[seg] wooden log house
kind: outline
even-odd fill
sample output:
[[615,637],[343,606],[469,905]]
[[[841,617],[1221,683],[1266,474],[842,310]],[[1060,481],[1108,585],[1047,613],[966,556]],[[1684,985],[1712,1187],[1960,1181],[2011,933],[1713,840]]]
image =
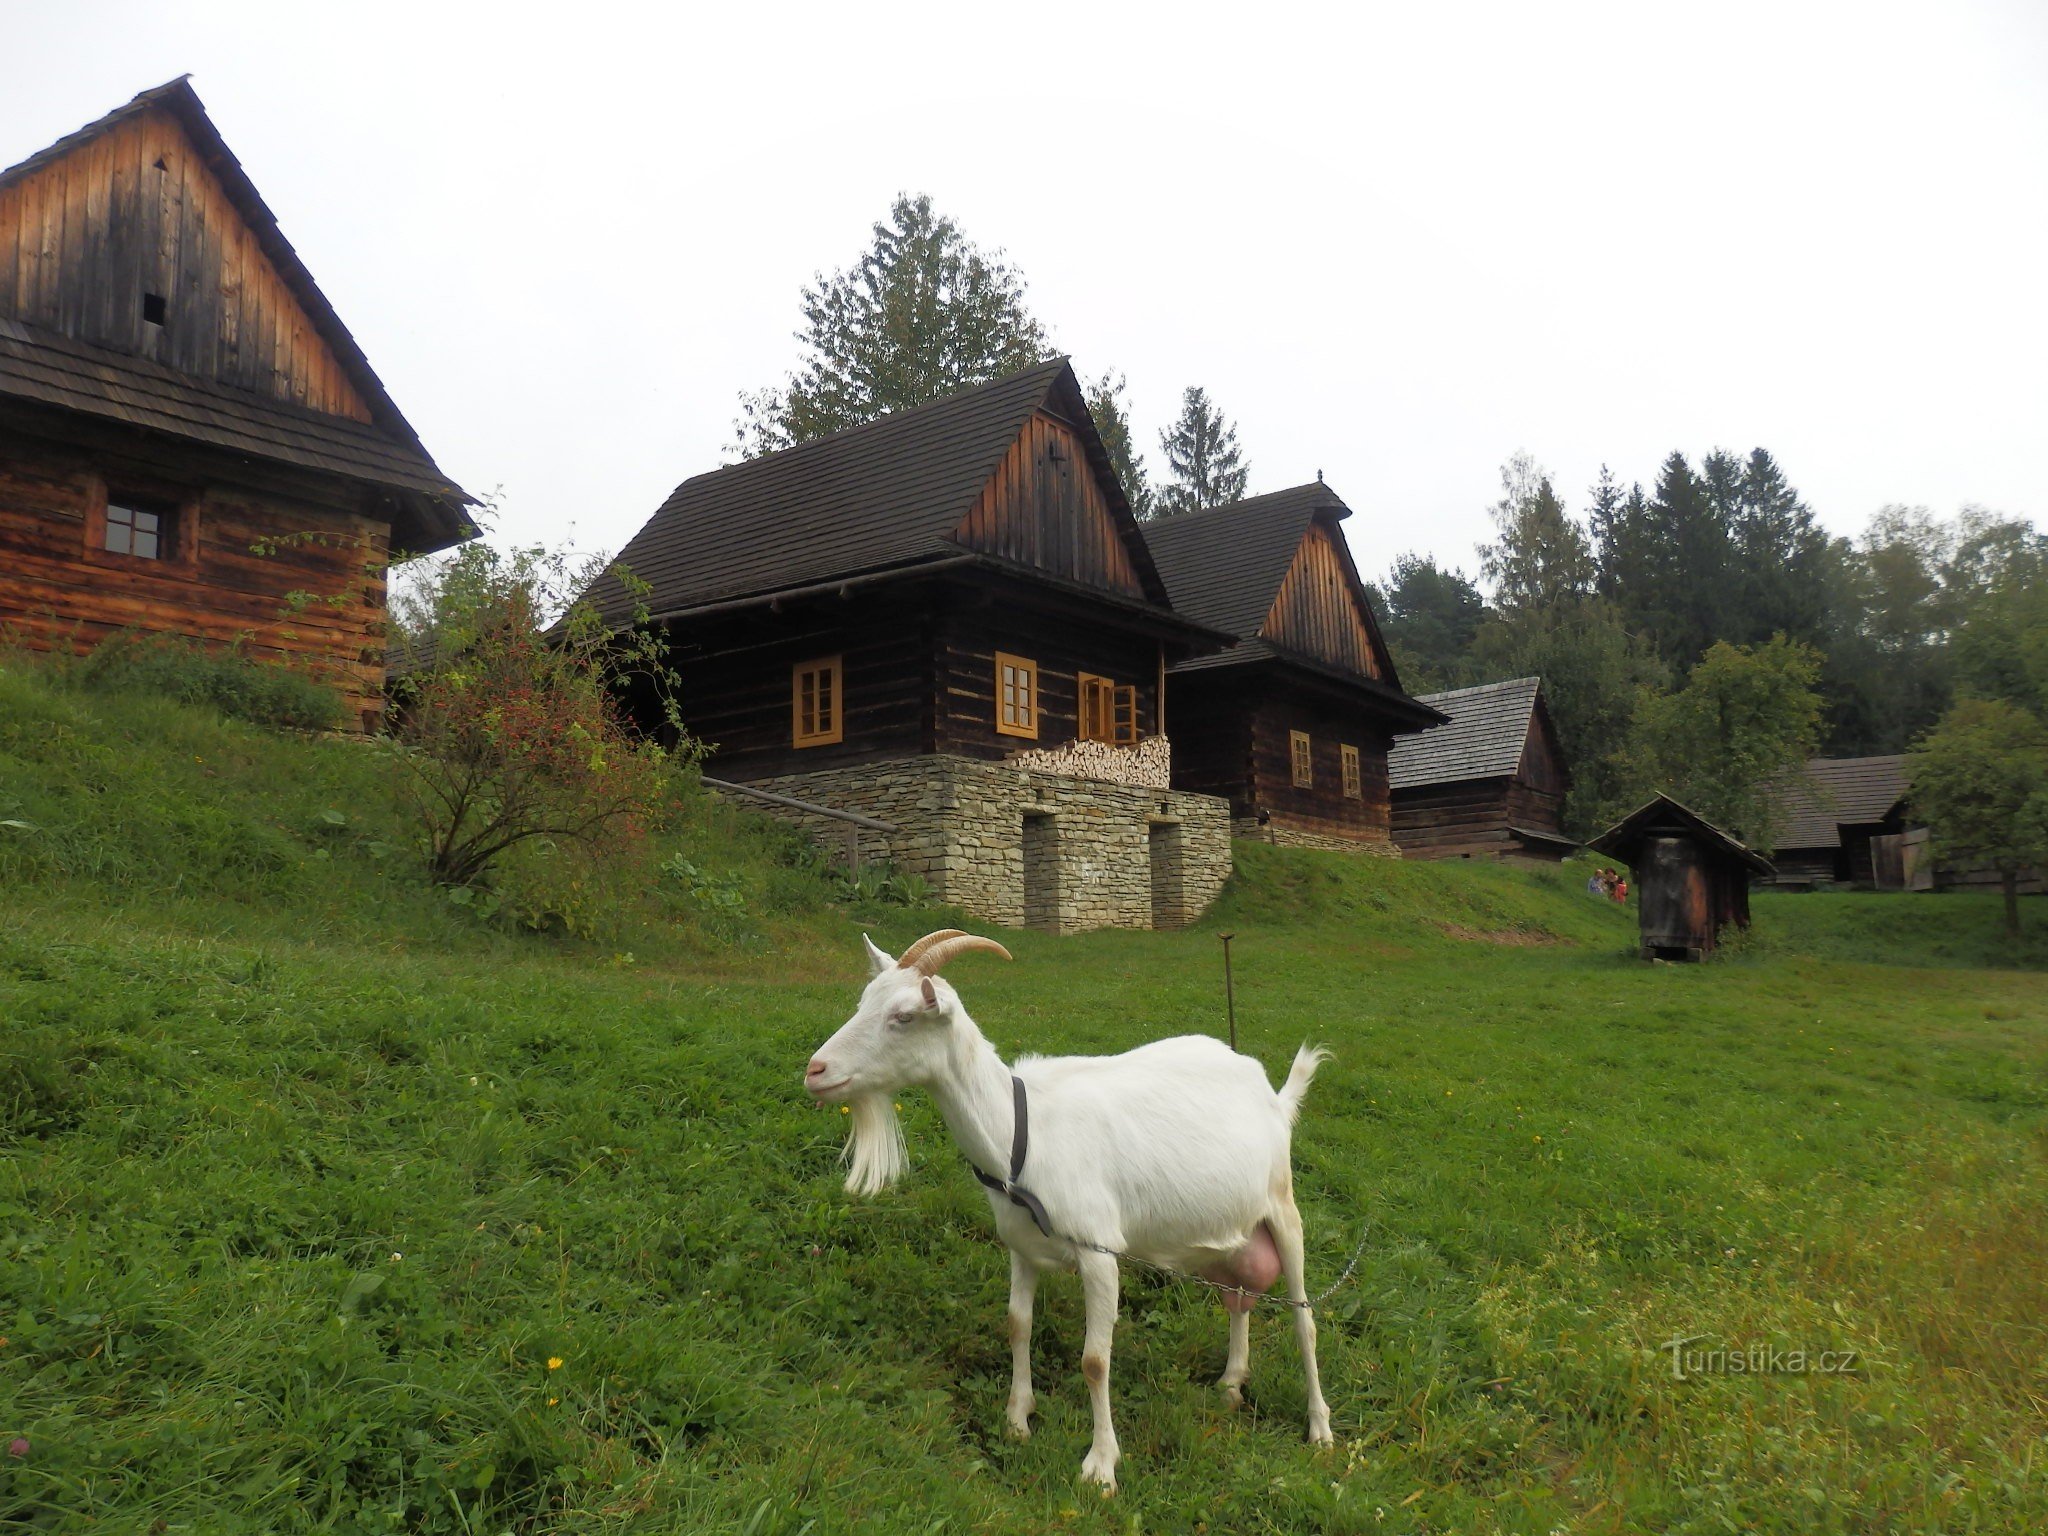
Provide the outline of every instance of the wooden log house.
[[391,552],[426,553],[470,537],[469,496],[439,471],[294,251],[184,78],[159,87],[0,173],[0,631],[35,649],[88,648],[122,629],[178,634],[298,662],[338,687],[366,728],[381,717],[385,565]]
[[1404,693],[1340,528],[1352,511],[1321,480],[1218,508],[1166,517],[1147,525],[1146,536],[1177,609],[1239,637],[1235,647],[1179,661],[1168,675],[1168,709],[1176,724],[1174,779],[1176,787],[1226,798],[1237,834],[1277,842],[1391,854],[1388,754],[1397,737],[1440,724],[1443,715]]
[[1639,915],[1640,955],[1645,959],[1701,961],[1717,947],[1724,929],[1750,926],[1748,891],[1751,878],[1771,878],[1771,862],[1670,797],[1660,794],[1589,843],[1594,851],[1630,865]]
[[[1160,684],[1173,663],[1231,638],[1174,611],[1067,362],[1059,359],[953,396],[683,482],[621,553],[617,564],[648,589],[637,601],[669,638],[686,729],[714,747],[709,773],[898,826],[876,851],[931,881],[940,895],[994,920],[1060,928],[1177,923],[1199,911],[1229,868],[1221,807],[1172,792]],[[590,595],[610,623],[632,623],[637,599],[610,573]]]
[[1422,696],[1422,701],[1450,718],[1447,726],[1397,744],[1391,758],[1393,835],[1405,856],[1428,859],[1482,857],[1554,862],[1566,857],[1577,844],[1563,830],[1564,805],[1571,779],[1538,677],[1526,677]]
[[1872,842],[1907,829],[1906,801],[1910,790],[1909,758],[1903,754],[1849,759],[1813,758],[1805,763],[1803,771],[1777,787],[1772,802],[1778,828],[1772,853],[1776,884],[1807,887],[1817,883],[1876,884]]

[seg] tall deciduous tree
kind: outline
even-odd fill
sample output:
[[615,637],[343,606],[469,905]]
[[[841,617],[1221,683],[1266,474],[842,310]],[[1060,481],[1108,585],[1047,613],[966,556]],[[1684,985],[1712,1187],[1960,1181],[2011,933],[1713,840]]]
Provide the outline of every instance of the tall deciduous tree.
[[951,220],[935,213],[929,197],[900,195],[854,265],[803,289],[804,326],[796,333],[805,355],[784,384],[743,396],[735,443],[742,457],[758,456],[991,380],[1041,360],[1049,351],[1046,333],[1026,307],[1024,278],[995,252],[983,252]]
[[1105,372],[1087,388],[1087,402],[1096,427],[1135,516],[1145,521],[1153,515],[1155,498],[1149,485],[1142,456],[1134,450],[1125,398],[1126,382],[1122,373],[1113,370]]
[[1490,509],[1498,533],[1495,542],[1480,546],[1482,572],[1493,587],[1494,603],[1505,613],[1545,611],[1592,592],[1596,569],[1589,542],[1555,495],[1550,479],[1527,453],[1518,453],[1501,467],[1503,498]]
[[1771,847],[1776,835],[1772,786],[1800,768],[1817,746],[1823,705],[1817,689],[1823,659],[1815,649],[1780,635],[1755,648],[1718,642],[1709,647],[1680,690],[1642,699],[1635,713],[1630,754],[1642,790],[1663,790],[1758,847]]
[[2007,933],[2019,935],[2018,881],[2026,867],[2048,865],[2048,727],[2029,712],[2002,700],[1967,700],[1957,705],[1917,744],[1913,757],[1912,804],[1929,826],[1937,852],[1948,859],[1989,861],[2000,875]]
[[1171,427],[1159,435],[1168,477],[1158,493],[1158,515],[1167,515],[1229,504],[1243,498],[1249,467],[1243,463],[1234,425],[1225,419],[1200,386],[1189,386],[1184,392],[1181,413]]

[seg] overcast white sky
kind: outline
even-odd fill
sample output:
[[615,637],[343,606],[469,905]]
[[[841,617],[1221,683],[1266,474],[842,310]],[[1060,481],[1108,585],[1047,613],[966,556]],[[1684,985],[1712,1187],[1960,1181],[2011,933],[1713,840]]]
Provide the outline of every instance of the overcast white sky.
[[293,242],[444,469],[477,493],[502,488],[501,536],[616,550],[680,479],[720,462],[740,391],[777,379],[794,363],[799,287],[818,270],[848,265],[897,190],[921,191],[1025,273],[1032,306],[1084,374],[1125,370],[1149,463],[1183,385],[1202,383],[1237,422],[1257,493],[1325,474],[1356,510],[1349,534],[1368,576],[1410,547],[1471,567],[1503,458],[1524,447],[1551,469],[1575,509],[1602,462],[1647,483],[1666,452],[1769,446],[1830,528],[1851,533],[1887,501],[2048,514],[2048,2],[1761,4],[1054,6],[305,6],[0,0],[8,53],[0,99],[0,164],[12,163],[149,86],[186,71]]

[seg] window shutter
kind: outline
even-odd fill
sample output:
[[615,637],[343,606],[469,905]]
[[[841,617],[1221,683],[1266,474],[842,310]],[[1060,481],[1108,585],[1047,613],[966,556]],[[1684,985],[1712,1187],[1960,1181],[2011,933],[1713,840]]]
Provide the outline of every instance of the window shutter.
[[1136,686],[1126,685],[1115,689],[1115,720],[1114,741],[1118,744],[1135,744],[1139,739],[1137,693]]

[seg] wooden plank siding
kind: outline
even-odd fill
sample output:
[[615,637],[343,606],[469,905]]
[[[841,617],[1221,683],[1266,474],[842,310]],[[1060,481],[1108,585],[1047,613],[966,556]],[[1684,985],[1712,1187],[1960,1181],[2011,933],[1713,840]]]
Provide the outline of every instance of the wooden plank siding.
[[[161,363],[178,371],[366,423],[372,414],[348,374],[172,113],[152,107],[0,190],[0,315]],[[144,319],[144,295],[158,294],[165,302],[165,324]]]
[[[295,497],[224,481],[170,451],[146,460],[87,453],[0,432],[0,628],[32,650],[87,649],[122,629],[174,633],[218,644],[240,642],[250,654],[302,664],[341,691],[354,722],[380,713],[384,670],[386,521],[324,498],[315,487]],[[107,554],[100,536],[110,475],[118,486],[150,489],[178,507],[174,556],[153,562]]]
[[954,541],[971,550],[997,555],[1069,581],[1144,599],[1144,586],[1075,430],[1051,414],[1040,410],[1029,419],[954,535]]
[[[1136,688],[1139,731],[1146,736],[1157,734],[1158,642],[1119,628],[1078,604],[1043,603],[1025,607],[1009,596],[984,606],[969,599],[954,602],[936,628],[936,709],[932,750],[997,760],[1014,751],[1057,746],[1075,740],[1079,733],[1079,675],[1085,672]],[[995,731],[995,655],[999,650],[1037,663],[1039,687],[1038,733],[1034,740],[1001,735]]]
[[[1405,854],[1423,858],[1525,856],[1535,852],[1513,837],[1511,828],[1523,828],[1561,834],[1568,780],[1544,710],[1534,709],[1531,714],[1523,750],[1514,775],[1447,780],[1400,789],[1392,797],[1392,833]],[[1562,857],[1562,849],[1537,856]]]
[[1386,670],[1354,593],[1352,574],[1333,523],[1319,519],[1311,526],[1281,583],[1260,632],[1260,637],[1282,648],[1374,680],[1383,680]]

